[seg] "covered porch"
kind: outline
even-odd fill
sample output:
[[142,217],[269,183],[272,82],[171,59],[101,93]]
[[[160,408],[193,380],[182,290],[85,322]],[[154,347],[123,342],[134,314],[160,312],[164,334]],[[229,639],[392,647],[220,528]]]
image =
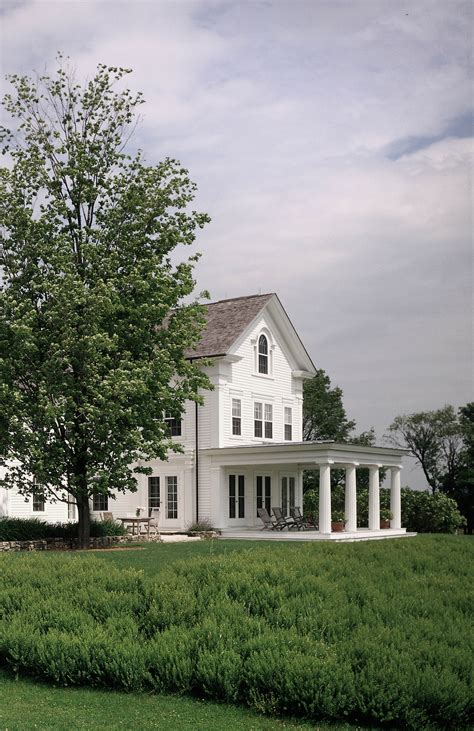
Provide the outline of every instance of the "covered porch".
[[[214,503],[213,521],[221,529],[223,538],[244,538],[278,540],[362,540],[401,537],[407,534],[401,523],[401,487],[400,474],[405,450],[393,448],[363,446],[330,442],[304,442],[300,443],[269,443],[202,450],[209,462],[213,495],[220,498]],[[291,530],[278,531],[262,530],[262,523],[257,516],[257,508],[282,507],[288,515],[290,505],[303,507],[303,471],[319,469],[319,519],[317,529],[301,531]],[[344,530],[340,533],[332,530],[331,469],[344,470],[345,480]],[[368,526],[358,527],[357,512],[357,494],[358,472],[360,468],[369,469],[368,500]],[[381,527],[380,514],[380,471],[383,467],[388,471],[391,517],[389,527]]]

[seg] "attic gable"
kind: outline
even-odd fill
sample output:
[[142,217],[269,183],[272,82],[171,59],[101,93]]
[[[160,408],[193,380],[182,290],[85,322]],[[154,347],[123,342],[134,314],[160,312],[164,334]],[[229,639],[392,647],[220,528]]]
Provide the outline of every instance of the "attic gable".
[[248,337],[259,317],[265,314],[270,321],[290,361],[292,361],[296,370],[301,370],[303,376],[315,375],[315,367],[278,297],[275,293],[268,293],[224,300],[206,305],[206,327],[202,334],[201,340],[197,347],[187,354],[190,359],[220,357],[234,353],[244,339]]

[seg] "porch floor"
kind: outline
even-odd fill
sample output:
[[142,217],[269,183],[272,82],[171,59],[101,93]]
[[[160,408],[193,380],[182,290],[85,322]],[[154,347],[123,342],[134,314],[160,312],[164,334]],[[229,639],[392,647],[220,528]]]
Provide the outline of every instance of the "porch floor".
[[265,540],[288,541],[333,541],[348,542],[374,540],[381,540],[391,538],[412,537],[418,535],[415,533],[407,533],[405,528],[397,529],[393,529],[389,528],[376,531],[365,528],[359,528],[353,532],[333,532],[329,534],[323,534],[316,530],[296,531],[274,531],[251,528],[225,529],[221,531],[220,539],[229,540],[235,539],[242,540]]

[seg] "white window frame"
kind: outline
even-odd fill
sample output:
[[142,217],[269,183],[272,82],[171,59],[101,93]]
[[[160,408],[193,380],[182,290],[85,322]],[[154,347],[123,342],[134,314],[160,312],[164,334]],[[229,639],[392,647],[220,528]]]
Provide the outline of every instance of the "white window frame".
[[[96,494],[92,496],[92,512],[104,512],[102,511],[108,512],[109,508],[109,496],[104,494]],[[104,506],[100,505],[101,501],[105,501]],[[95,507],[96,502],[101,506]]]
[[[293,422],[293,410],[291,406],[284,406],[284,441],[293,441],[293,428],[292,430]],[[289,427],[289,437],[287,434],[287,427]]]
[[[273,380],[273,357],[275,345],[271,334],[267,327],[263,327],[251,341],[253,347],[254,357],[254,371],[253,375],[265,379]],[[262,335],[266,338],[267,346],[267,373],[261,372],[259,369],[259,343]]]
[[[254,438],[261,439],[266,441],[273,440],[273,404],[262,400],[254,400],[254,428],[253,430]],[[260,427],[261,435],[256,434],[258,422],[261,426]]]
[[[240,398],[232,397],[231,400],[231,435],[236,437],[242,436],[242,401]],[[236,428],[238,423],[238,432],[234,431],[234,425]]]
[[[183,421],[182,416],[178,418],[169,412],[165,412],[164,417],[164,421],[167,426],[169,430],[169,437],[182,437],[183,433]],[[173,429],[178,430],[179,427],[179,433],[173,434],[172,431]]]

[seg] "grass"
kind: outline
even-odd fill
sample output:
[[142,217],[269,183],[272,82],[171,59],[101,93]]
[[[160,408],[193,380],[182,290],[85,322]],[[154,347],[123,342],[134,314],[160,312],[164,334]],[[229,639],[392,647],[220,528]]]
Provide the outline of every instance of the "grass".
[[161,729],[168,731],[200,730],[205,731],[235,731],[306,730],[318,728],[333,731],[355,730],[352,725],[313,725],[302,722],[261,717],[247,709],[208,702],[180,696],[132,694],[77,688],[56,688],[27,679],[15,679],[0,671],[0,731],[97,731],[137,730],[146,731]]
[[[372,652],[372,627],[381,633],[391,647],[381,646],[377,662],[381,667],[393,650],[403,649],[403,669],[421,650],[407,635],[409,631],[416,640],[419,627],[426,651],[424,675],[432,662],[432,679],[420,687],[429,692],[446,671],[452,674],[446,683],[446,700],[441,701],[448,709],[458,660],[468,667],[469,618],[472,577],[473,538],[459,536],[420,536],[415,539],[358,544],[296,544],[265,542],[223,541],[171,544],[148,544],[141,550],[82,552],[81,560],[94,571],[104,563],[116,569],[134,569],[143,572],[146,582],[150,579],[167,582],[174,618],[178,609],[169,578],[176,570],[180,577],[175,587],[196,583],[213,600],[212,588],[217,577],[220,591],[236,591],[233,607],[243,602],[254,619],[273,626],[272,635],[290,619],[290,606],[301,606],[298,632],[307,632],[308,624],[326,642],[352,642],[345,629],[347,622],[364,635],[360,648]],[[263,717],[248,709],[176,695],[153,695],[84,689],[64,689],[0,674],[0,729],[96,729],[128,728],[205,729],[259,729],[298,728],[349,729],[355,726],[323,724],[311,726],[302,722]],[[274,584],[279,584],[277,598],[284,613],[280,615],[266,602]],[[5,560],[24,567],[30,562],[34,570],[35,558],[17,554]],[[77,554],[66,553],[56,557],[61,565],[77,560]],[[402,671],[402,686],[408,700],[410,694],[410,682]],[[372,687],[385,682],[384,670],[374,666],[372,671],[381,675]],[[51,566],[55,557],[43,556],[37,565]],[[299,590],[305,584],[301,598],[293,602],[293,585]],[[267,576],[271,582],[262,595],[253,591],[261,589]],[[398,667],[387,665],[388,671],[400,679]],[[417,660],[412,668],[414,682],[418,682]],[[184,591],[183,606],[190,599]],[[347,591],[352,597],[346,607]],[[223,587],[231,573],[227,590]],[[315,604],[321,607],[313,614]],[[218,561],[205,561],[214,556]]]

